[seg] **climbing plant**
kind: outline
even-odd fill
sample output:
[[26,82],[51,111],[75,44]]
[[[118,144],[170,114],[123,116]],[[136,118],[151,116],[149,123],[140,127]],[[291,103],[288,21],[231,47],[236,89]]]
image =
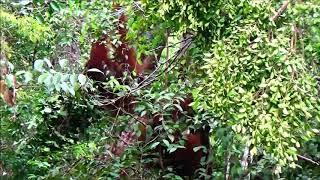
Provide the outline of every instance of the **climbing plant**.
[[[169,154],[184,148],[185,140],[175,141],[176,132],[183,134],[201,129],[209,129],[210,146],[194,147],[193,151],[208,152],[208,158],[202,158],[201,163],[193,178],[215,179],[244,178],[319,178],[320,158],[319,154],[320,118],[320,8],[319,0],[280,0],[231,0],[227,1],[197,0],[145,0],[137,1],[129,0],[107,1],[101,0],[87,1],[75,0],[61,1],[26,0],[17,2],[6,1],[0,2],[1,48],[4,53],[0,60],[11,67],[10,77],[16,76],[18,83],[16,104],[9,106],[1,98],[1,143],[0,176],[7,175],[14,178],[44,179],[49,178],[92,178],[115,179],[123,176],[156,179],[160,178],[181,179],[171,168],[149,166],[160,156],[153,151],[161,144]],[[90,56],[90,49],[93,43],[108,35],[114,46],[122,44],[117,33],[118,16],[123,11],[128,17],[126,41],[136,50],[139,64],[143,56],[162,52],[153,72],[147,73],[142,79],[124,84],[113,76],[99,87],[85,76],[85,65]],[[138,142],[127,147],[121,156],[112,155],[111,151],[118,138],[127,130],[133,130],[137,136],[142,134],[140,121],[131,122],[137,117],[131,115],[107,112],[106,107],[113,99],[102,100],[97,90],[102,87],[120,97],[133,96],[137,105],[134,109],[135,115],[150,118],[159,113],[163,121],[153,129],[146,124],[146,143]],[[193,117],[188,115],[179,104],[187,94],[194,100],[190,105],[194,113]],[[172,122],[172,112],[176,108],[183,116],[182,121]],[[121,8],[115,12],[115,3],[120,3]],[[133,72],[132,77],[126,76],[127,81],[137,77]],[[7,87],[15,88],[11,80]]]
[[[284,167],[296,168],[302,144],[319,136],[319,86],[316,79],[319,74],[319,25],[319,3],[315,1],[302,2],[298,1],[214,1],[171,1],[142,1],[142,7],[146,8],[145,14],[161,17],[159,21],[166,21],[171,32],[184,33],[190,33],[194,35],[191,51],[195,51],[198,56],[192,62],[197,64],[198,74],[191,80],[195,89],[193,94],[196,99],[192,106],[200,113],[211,114],[215,121],[207,121],[212,127],[211,141],[215,158],[226,159],[221,167],[230,166],[227,159],[236,158],[240,161],[245,147],[249,148],[252,158],[261,157],[268,159],[273,169],[273,174],[280,174]],[[229,160],[234,166],[232,174],[246,175],[246,171],[238,171],[236,167],[242,165],[243,170],[245,165]],[[224,150],[220,148],[225,140],[229,141]],[[220,166],[220,161],[216,160],[216,165]],[[227,137],[223,131],[229,132]],[[223,151],[220,157],[218,151]],[[231,141],[229,136],[233,139],[236,141]]]

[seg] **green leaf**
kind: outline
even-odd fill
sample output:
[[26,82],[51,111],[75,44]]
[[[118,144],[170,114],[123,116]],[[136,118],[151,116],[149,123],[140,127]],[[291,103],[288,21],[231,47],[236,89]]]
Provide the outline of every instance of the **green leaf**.
[[292,72],[292,68],[289,64],[287,67],[287,70],[290,74]]
[[61,59],[60,61],[59,59],[59,64],[61,68],[65,68],[68,64],[68,60],[66,59]]
[[178,104],[173,104],[180,112],[184,112],[183,111],[182,107]]
[[33,76],[34,75],[30,72],[28,71],[24,73],[24,82],[27,83],[32,80]]
[[275,86],[271,86],[270,89],[271,91],[275,92],[279,89]]
[[246,92],[243,88],[239,87],[238,90],[239,93],[242,94]]
[[135,112],[139,112],[138,113],[143,111],[143,109],[144,111],[146,107],[145,106],[140,104],[141,105],[139,105],[135,108]]
[[33,0],[20,0],[20,2],[19,0],[17,4],[22,5],[20,6],[25,6],[33,2],[31,1]]
[[288,115],[289,113],[287,109],[285,107],[282,112],[283,112],[284,115]]
[[81,86],[83,86],[86,82],[86,76],[82,74],[79,74],[78,76],[78,80]]
[[173,148],[169,148],[169,153],[171,153],[177,150],[177,147],[171,147]]
[[141,112],[140,116],[142,117],[146,115],[147,114],[147,110],[146,112],[145,110]]
[[44,58],[44,62],[46,62],[46,64],[47,64],[49,68],[53,67],[53,66],[50,60],[46,58]]
[[198,97],[198,93],[199,94],[201,89],[199,88],[194,88],[192,91],[192,97],[195,97],[193,98]]
[[320,132],[318,129],[312,129],[313,132],[317,134],[319,134]]
[[62,82],[61,85],[62,90],[67,93],[69,92],[69,88],[67,83],[66,82]]
[[60,6],[59,5],[56,1],[52,1],[50,4],[50,7],[55,11],[59,11],[60,10]]
[[41,14],[37,14],[36,16],[35,14],[35,18],[38,22],[43,23],[45,22],[45,20]]
[[157,142],[153,143],[150,147],[152,149],[153,149],[159,145],[160,143],[161,142]]
[[34,69],[37,71],[42,72],[43,70],[44,61],[42,60],[36,60],[34,63]]
[[250,151],[251,156],[252,155],[256,155],[257,153],[257,148],[254,146]]
[[168,103],[170,104],[165,104],[163,107],[164,110],[168,109],[167,108],[172,106],[172,104]]
[[173,142],[174,142],[175,139],[174,135],[170,134],[169,133],[168,137],[172,143]]
[[52,111],[52,109],[48,107],[45,107],[44,110],[45,113],[51,113]]
[[15,73],[16,76],[21,76],[19,75],[25,74],[26,71],[22,70]]
[[15,82],[14,84],[15,79],[14,75],[10,74],[7,74],[5,77],[6,85],[11,88],[11,87],[15,87],[14,86]]
[[70,78],[70,82],[73,87],[75,87],[75,86],[77,82],[77,76],[75,74],[71,74],[69,78]]
[[49,75],[49,73],[45,73],[41,74],[38,78],[38,84],[40,84],[44,82],[45,80]]
[[75,92],[74,88],[73,88],[69,86],[68,87],[68,93],[69,91],[71,95],[75,96]]
[[149,125],[147,125],[146,128],[146,134],[147,138],[150,138],[153,134],[153,128]]
[[52,82],[55,86],[59,84],[60,84],[62,77],[61,73],[58,73],[54,74],[53,78],[53,82]]
[[52,74],[48,73],[48,76],[47,77],[44,81],[45,85],[48,87],[52,86],[53,85],[52,82],[53,82],[52,79],[52,77],[53,79]]
[[169,141],[168,141],[165,139],[163,139],[164,144],[168,147],[170,147],[170,145]]
[[203,146],[197,146],[199,147],[194,147],[193,150],[195,152],[199,151],[202,147]]

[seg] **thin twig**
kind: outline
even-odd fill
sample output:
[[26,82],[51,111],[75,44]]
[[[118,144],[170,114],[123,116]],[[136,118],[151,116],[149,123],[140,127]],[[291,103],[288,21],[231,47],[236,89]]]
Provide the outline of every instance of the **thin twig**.
[[225,180],[229,180],[230,178],[230,177],[231,161],[230,163],[231,154],[228,152],[226,152],[225,156],[225,160],[224,175],[225,175],[224,178]]
[[164,169],[163,156],[162,152],[162,148],[163,147],[159,146],[159,159],[160,167],[163,171]]
[[319,166],[320,166],[320,163],[315,161],[311,159],[301,155],[297,155],[298,157],[299,158],[309,162],[313,164],[315,164]]
[[[169,46],[168,48],[169,42],[169,31],[167,28],[166,41],[167,41],[166,44],[166,62],[167,60],[166,68],[168,68],[169,64]],[[165,79],[165,85],[167,88],[168,82],[168,75]]]
[[270,19],[273,21],[275,21],[286,9],[290,1],[288,0],[284,1],[284,2],[280,8],[281,9],[278,9],[277,13]]
[[[188,43],[184,44],[184,46],[179,49],[169,60],[170,62],[168,68],[167,68],[158,74],[154,76],[153,76],[160,68],[160,66],[159,66],[144,80],[135,88],[134,88],[130,91],[122,96],[120,96],[114,99],[108,99],[108,103],[104,104],[106,101],[105,99],[102,103],[102,105],[108,105],[112,104],[120,99],[124,97],[127,97],[139,90],[149,85],[158,77],[167,72],[168,72],[174,68],[174,66],[172,66],[176,61],[179,58],[183,55],[190,46],[192,42],[193,41],[188,41]],[[164,64],[166,63],[165,61]],[[147,81],[148,80],[150,81]]]
[[173,59],[170,63],[168,68],[166,68],[166,69],[155,76],[148,82],[147,82],[144,84],[132,90],[130,94],[139,90],[146,86],[150,85],[156,78],[160,76],[164,73],[168,72],[174,68],[173,64],[177,62],[175,61],[182,56],[190,46],[192,41],[191,41],[187,43],[184,46],[178,50],[173,57],[168,60]]
[[[153,77],[153,76],[161,67],[161,65],[164,65],[171,61],[173,58],[174,60],[172,61],[175,61],[176,58],[175,57],[177,53],[181,53],[181,51],[180,51],[183,47],[181,48],[176,52],[174,56],[166,60],[165,62],[161,63],[160,64],[152,73],[148,75],[148,77],[143,80],[143,81],[138,84],[136,88],[140,87],[140,86],[152,77]],[[175,44],[181,43],[185,41],[189,40],[193,38],[193,36],[190,36],[190,37],[183,39],[183,40],[171,45],[170,45],[166,47],[171,47],[177,45]],[[166,46],[160,46],[157,48],[160,49],[160,47],[162,48]],[[169,65],[165,68],[169,68],[170,64]],[[161,72],[160,74],[162,74]]]
[[163,45],[159,46],[156,48],[150,50],[150,51],[154,51],[162,48],[169,47],[169,48],[172,47],[177,46],[175,45],[180,44],[193,38],[194,38],[194,36],[190,36],[186,38],[184,38],[180,41],[173,43],[169,45],[170,44],[166,45]]
[[120,111],[130,116],[134,119],[141,123],[142,124],[146,127],[148,125],[140,119],[141,118],[137,116],[129,112],[128,112],[122,108],[120,107],[115,106],[117,105],[112,104],[112,106],[113,106],[119,110]]
[[133,4],[133,6],[138,8],[140,11],[144,13],[144,11],[141,6],[141,3],[137,1],[134,1]]
[[157,139],[159,139],[157,138],[161,135],[158,135],[146,143],[143,147],[144,148],[153,142]]
[[83,159],[84,158],[80,158],[72,164],[64,173],[64,177],[65,176],[68,174],[69,174],[70,171],[80,163]]

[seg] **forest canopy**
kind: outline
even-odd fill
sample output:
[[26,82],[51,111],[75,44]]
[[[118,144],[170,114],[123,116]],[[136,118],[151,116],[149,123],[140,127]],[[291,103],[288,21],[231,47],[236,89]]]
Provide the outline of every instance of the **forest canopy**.
[[320,177],[320,0],[233,0],[227,1],[213,0],[159,0],[90,0],[2,0],[0,4],[1,49],[0,56],[0,114],[1,118],[0,177],[12,179],[205,179],[315,179]]

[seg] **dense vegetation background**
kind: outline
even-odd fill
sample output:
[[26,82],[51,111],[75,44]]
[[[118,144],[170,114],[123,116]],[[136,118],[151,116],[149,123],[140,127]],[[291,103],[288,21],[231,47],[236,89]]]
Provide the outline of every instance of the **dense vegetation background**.
[[[176,151],[182,145],[173,143],[173,134],[177,128],[182,132],[188,129],[198,129],[204,127],[209,127],[210,146],[193,149],[207,151],[209,158],[204,159],[193,178],[218,179],[318,179],[320,175],[320,0],[293,0],[287,1],[273,0],[214,0],[165,0],[119,1],[128,18],[128,32],[127,37],[138,53],[138,58],[142,54],[151,54],[166,41],[165,47],[155,71],[149,75],[145,84],[140,84],[134,80],[129,85],[111,77],[104,84],[110,90],[120,96],[131,93],[139,102],[134,111],[142,116],[148,112],[161,113],[166,120],[158,129],[147,128],[147,136],[155,138],[146,142],[138,142],[127,147],[124,153],[119,157],[111,154],[111,144],[117,141],[119,134],[127,128],[132,117],[128,115],[114,116],[100,106],[108,100],[102,101],[92,81],[85,76],[85,64],[89,58],[91,44],[103,34],[114,36],[115,43],[119,38],[114,34],[117,18],[111,1],[99,0],[86,1],[78,0],[61,1],[57,0],[23,0],[19,1],[3,0],[0,5],[1,41],[1,79],[7,88],[16,88],[16,102],[9,102],[6,92],[1,89],[1,143],[0,176],[15,179],[46,179],[50,178],[111,179],[119,178],[124,168],[129,178],[152,179],[182,179],[169,168],[146,167],[153,159],[144,155],[161,143],[170,152]],[[192,117],[186,116],[178,123],[170,122],[170,113],[174,107],[179,108],[173,99],[186,97],[190,92],[194,100],[191,106],[195,113]],[[139,121],[131,126],[139,135]],[[19,84],[15,87],[14,76]],[[186,35],[188,39],[181,42]],[[4,72],[6,66],[9,70]]]

